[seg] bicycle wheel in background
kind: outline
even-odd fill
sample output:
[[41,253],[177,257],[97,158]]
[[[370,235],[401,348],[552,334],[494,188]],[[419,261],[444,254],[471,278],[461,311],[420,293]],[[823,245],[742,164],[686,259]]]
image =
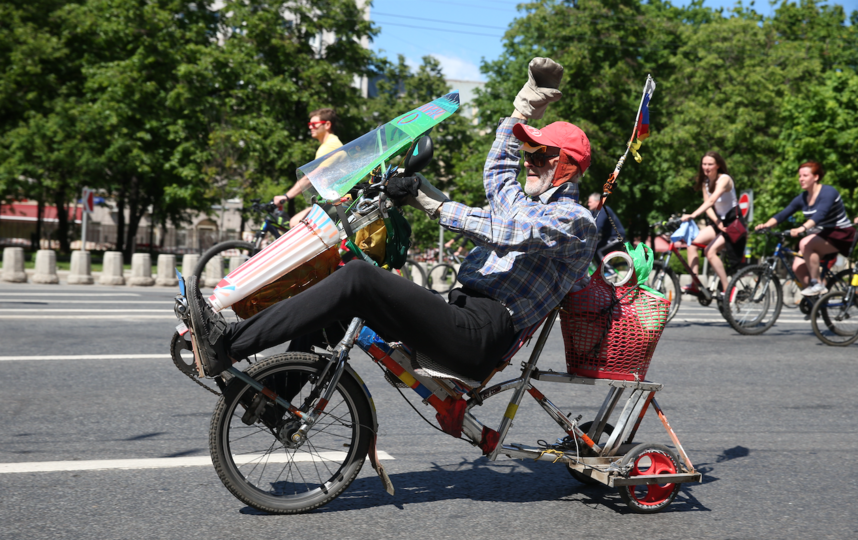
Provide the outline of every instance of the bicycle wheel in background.
[[783,303],[783,295],[781,285],[777,277],[771,274],[767,265],[752,265],[738,271],[728,285],[726,298],[722,311],[723,315],[729,324],[738,332],[745,335],[758,335],[767,331],[776,321],[780,313]]
[[417,262],[412,259],[407,259],[400,271],[400,275],[422,287],[426,287],[426,281],[427,283],[425,272],[421,266]]
[[456,286],[457,278],[457,273],[453,265],[446,263],[441,263],[432,267],[429,271],[427,277],[427,288],[442,293],[448,292]]
[[[368,398],[355,378],[348,369],[342,376],[322,415],[302,443],[294,443],[291,437],[302,424],[244,382],[236,378],[232,380],[219,401],[212,418],[209,441],[212,460],[219,477],[230,492],[243,502],[261,511],[280,514],[306,512],[330,502],[349,486],[361,469],[367,454],[373,431],[373,418]],[[252,366],[245,372],[274,393],[286,399],[305,413],[311,411],[318,403],[322,389],[317,387],[318,379],[328,362],[315,355],[300,353],[288,353],[271,357]]]
[[848,346],[858,340],[858,304],[856,304],[856,295],[848,291],[834,290],[824,295],[817,300],[811,313],[811,325],[816,336],[825,344],[831,346]]
[[662,262],[656,261],[648,278],[646,285],[659,292],[665,295],[665,298],[670,302],[670,306],[667,321],[669,321],[677,314],[681,301],[681,291],[678,277],[673,270],[664,266]]
[[[201,255],[193,271],[193,275],[197,276],[198,281],[202,279],[207,264],[215,257],[227,251],[237,251],[241,252],[242,262],[255,255],[255,249],[252,243],[236,240],[217,243]],[[226,276],[229,272],[229,256],[222,256],[222,260],[223,268],[220,276]],[[200,281],[210,287],[215,284],[207,283]]]

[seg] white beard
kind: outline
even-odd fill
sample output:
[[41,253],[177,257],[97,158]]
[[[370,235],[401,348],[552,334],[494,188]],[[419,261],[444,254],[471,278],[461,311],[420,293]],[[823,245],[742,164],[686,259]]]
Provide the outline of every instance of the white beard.
[[526,180],[524,191],[529,197],[537,197],[546,191],[551,188],[553,178],[556,168],[556,167],[539,176],[537,180]]

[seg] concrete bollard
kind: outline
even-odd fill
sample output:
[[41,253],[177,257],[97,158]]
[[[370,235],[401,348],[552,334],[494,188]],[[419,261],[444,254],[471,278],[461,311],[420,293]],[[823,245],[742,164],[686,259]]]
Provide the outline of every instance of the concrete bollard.
[[99,280],[99,284],[104,285],[125,285],[125,280],[123,274],[123,257],[121,252],[112,251],[104,253],[102,273]]
[[86,285],[93,284],[94,280],[91,273],[91,253],[82,251],[72,251],[70,272],[67,279],[67,284],[77,284]]
[[197,254],[184,254],[182,260],[182,267],[181,272],[184,278],[186,279],[193,274],[193,271],[198,261],[200,256]]
[[56,261],[56,254],[54,250],[37,250],[35,272],[32,279],[33,283],[46,284],[59,284],[59,279],[57,274]]
[[249,259],[244,256],[231,256],[229,259],[229,273],[231,273],[239,267]]
[[209,260],[205,268],[203,283],[205,287],[216,287],[219,282],[223,279],[223,257],[220,255],[216,255]]
[[176,276],[176,259],[175,255],[167,254],[162,254],[158,256],[157,269],[157,277],[155,283],[158,286],[174,287],[178,285],[178,280]]
[[23,248],[17,247],[8,247],[4,249],[3,258],[3,266],[0,278],[4,281],[16,283],[25,283],[28,279],[24,267],[24,253]]
[[132,261],[131,276],[127,283],[131,286],[152,286],[155,282],[151,275],[151,256],[147,253],[136,253],[132,255]]

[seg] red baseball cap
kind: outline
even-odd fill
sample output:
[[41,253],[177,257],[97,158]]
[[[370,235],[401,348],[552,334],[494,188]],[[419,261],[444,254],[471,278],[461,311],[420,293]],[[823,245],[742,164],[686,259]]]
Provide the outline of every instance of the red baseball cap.
[[519,140],[536,145],[544,145],[558,148],[576,161],[582,174],[588,169],[591,161],[591,150],[589,141],[585,133],[578,127],[570,123],[558,121],[540,129],[522,123],[514,124],[513,133]]

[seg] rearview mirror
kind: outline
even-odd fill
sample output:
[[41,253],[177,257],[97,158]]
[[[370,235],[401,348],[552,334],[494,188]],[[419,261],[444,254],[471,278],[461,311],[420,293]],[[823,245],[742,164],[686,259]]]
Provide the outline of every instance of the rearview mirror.
[[410,176],[422,170],[431,162],[434,153],[434,149],[431,137],[428,135],[424,135],[417,141],[412,150],[407,153],[403,160],[404,176]]

